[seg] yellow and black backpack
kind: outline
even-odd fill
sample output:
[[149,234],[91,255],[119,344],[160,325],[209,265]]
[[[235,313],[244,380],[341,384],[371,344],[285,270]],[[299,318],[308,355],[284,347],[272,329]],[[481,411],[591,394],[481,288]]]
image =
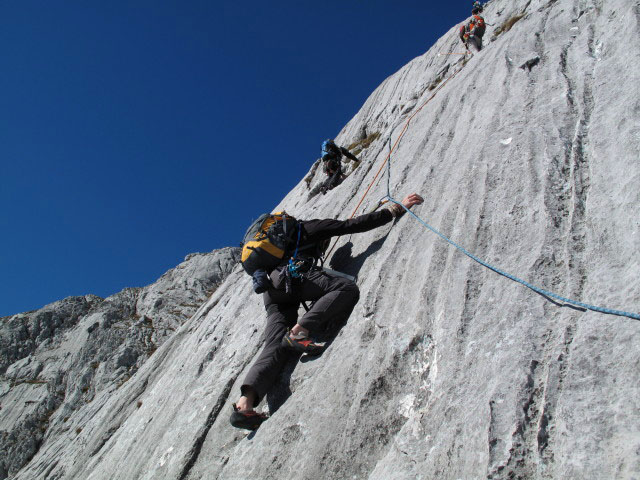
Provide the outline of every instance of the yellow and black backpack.
[[249,275],[253,275],[257,270],[271,271],[288,258],[286,254],[290,254],[291,246],[295,247],[298,228],[297,220],[283,211],[271,214],[267,213],[260,216],[249,228],[245,234],[243,241],[241,261],[243,268]]

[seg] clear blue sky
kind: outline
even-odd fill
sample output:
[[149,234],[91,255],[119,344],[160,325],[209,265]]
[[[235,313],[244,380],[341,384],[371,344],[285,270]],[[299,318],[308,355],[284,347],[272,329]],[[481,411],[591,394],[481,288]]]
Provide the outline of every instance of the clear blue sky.
[[318,156],[322,139],[335,136],[358,110],[372,91],[388,76],[425,51],[452,26],[468,17],[472,1],[455,2],[352,0],[304,2],[282,1],[110,1],[64,0],[59,2],[25,0],[0,2],[0,317],[34,309],[71,295],[95,294],[105,298],[125,287],[145,286],[182,261],[185,255],[238,244],[249,222],[260,213],[272,208],[298,182]]

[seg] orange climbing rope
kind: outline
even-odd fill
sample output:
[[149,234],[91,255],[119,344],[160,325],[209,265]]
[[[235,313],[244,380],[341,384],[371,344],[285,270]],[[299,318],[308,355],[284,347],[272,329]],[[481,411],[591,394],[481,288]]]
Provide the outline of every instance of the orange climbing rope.
[[[353,218],[364,201],[385,166],[407,130],[411,121],[437,94],[442,88],[462,70],[466,63],[463,63],[453,74],[438,86],[430,97],[408,118],[401,132],[386,157],[384,161],[371,182],[349,218]],[[328,257],[337,243],[338,239],[336,239],[331,247],[326,254],[326,257]]]
[[437,94],[443,87],[461,71],[464,66],[463,64],[462,66],[436,88],[433,94],[409,117],[406,122],[401,132],[386,157],[384,161],[353,212],[349,218],[353,218],[362,204],[367,195],[388,161],[404,135],[408,129],[409,125],[412,120]]

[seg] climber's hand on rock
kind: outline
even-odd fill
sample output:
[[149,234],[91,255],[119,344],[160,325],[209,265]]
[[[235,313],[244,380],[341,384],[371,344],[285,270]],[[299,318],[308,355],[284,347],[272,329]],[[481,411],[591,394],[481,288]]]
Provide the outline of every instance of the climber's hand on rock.
[[414,205],[418,205],[423,204],[424,200],[421,196],[416,193],[412,193],[404,198],[402,202],[402,203],[405,207],[409,209],[410,208]]

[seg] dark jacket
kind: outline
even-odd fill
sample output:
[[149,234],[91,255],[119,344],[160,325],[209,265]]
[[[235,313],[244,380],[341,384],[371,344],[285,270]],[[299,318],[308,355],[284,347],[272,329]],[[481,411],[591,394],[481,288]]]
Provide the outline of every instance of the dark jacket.
[[341,170],[341,161],[343,155],[351,160],[358,161],[357,157],[350,152],[346,148],[335,145],[332,145],[336,148],[331,148],[331,150],[323,155],[322,159],[324,163],[324,172],[329,175]]
[[383,209],[378,211],[356,217],[348,220],[319,219],[301,221],[302,230],[301,235],[300,247],[321,243],[335,236],[339,236],[347,234],[360,233],[374,229],[390,222],[393,218],[393,214],[387,209]]
[[[394,217],[390,210],[383,209],[378,211],[356,217],[348,220],[318,219],[300,221],[301,230],[300,233],[300,242],[298,246],[298,258],[320,258],[328,245],[328,240],[333,237],[338,236],[365,232],[389,223]],[[294,255],[295,246],[294,245],[288,255]],[[280,270],[287,264],[283,262],[283,264],[275,269]]]
[[[328,241],[331,237],[365,232],[384,225],[393,220],[394,216],[389,209],[383,209],[378,211],[356,217],[348,220],[318,219],[301,221],[300,242],[298,246],[298,254],[296,258],[306,260],[309,268],[315,262],[311,261],[321,257],[328,245]],[[290,256],[286,261],[274,269],[269,275],[275,288],[284,290],[285,273]],[[288,253],[293,257],[295,247]]]

